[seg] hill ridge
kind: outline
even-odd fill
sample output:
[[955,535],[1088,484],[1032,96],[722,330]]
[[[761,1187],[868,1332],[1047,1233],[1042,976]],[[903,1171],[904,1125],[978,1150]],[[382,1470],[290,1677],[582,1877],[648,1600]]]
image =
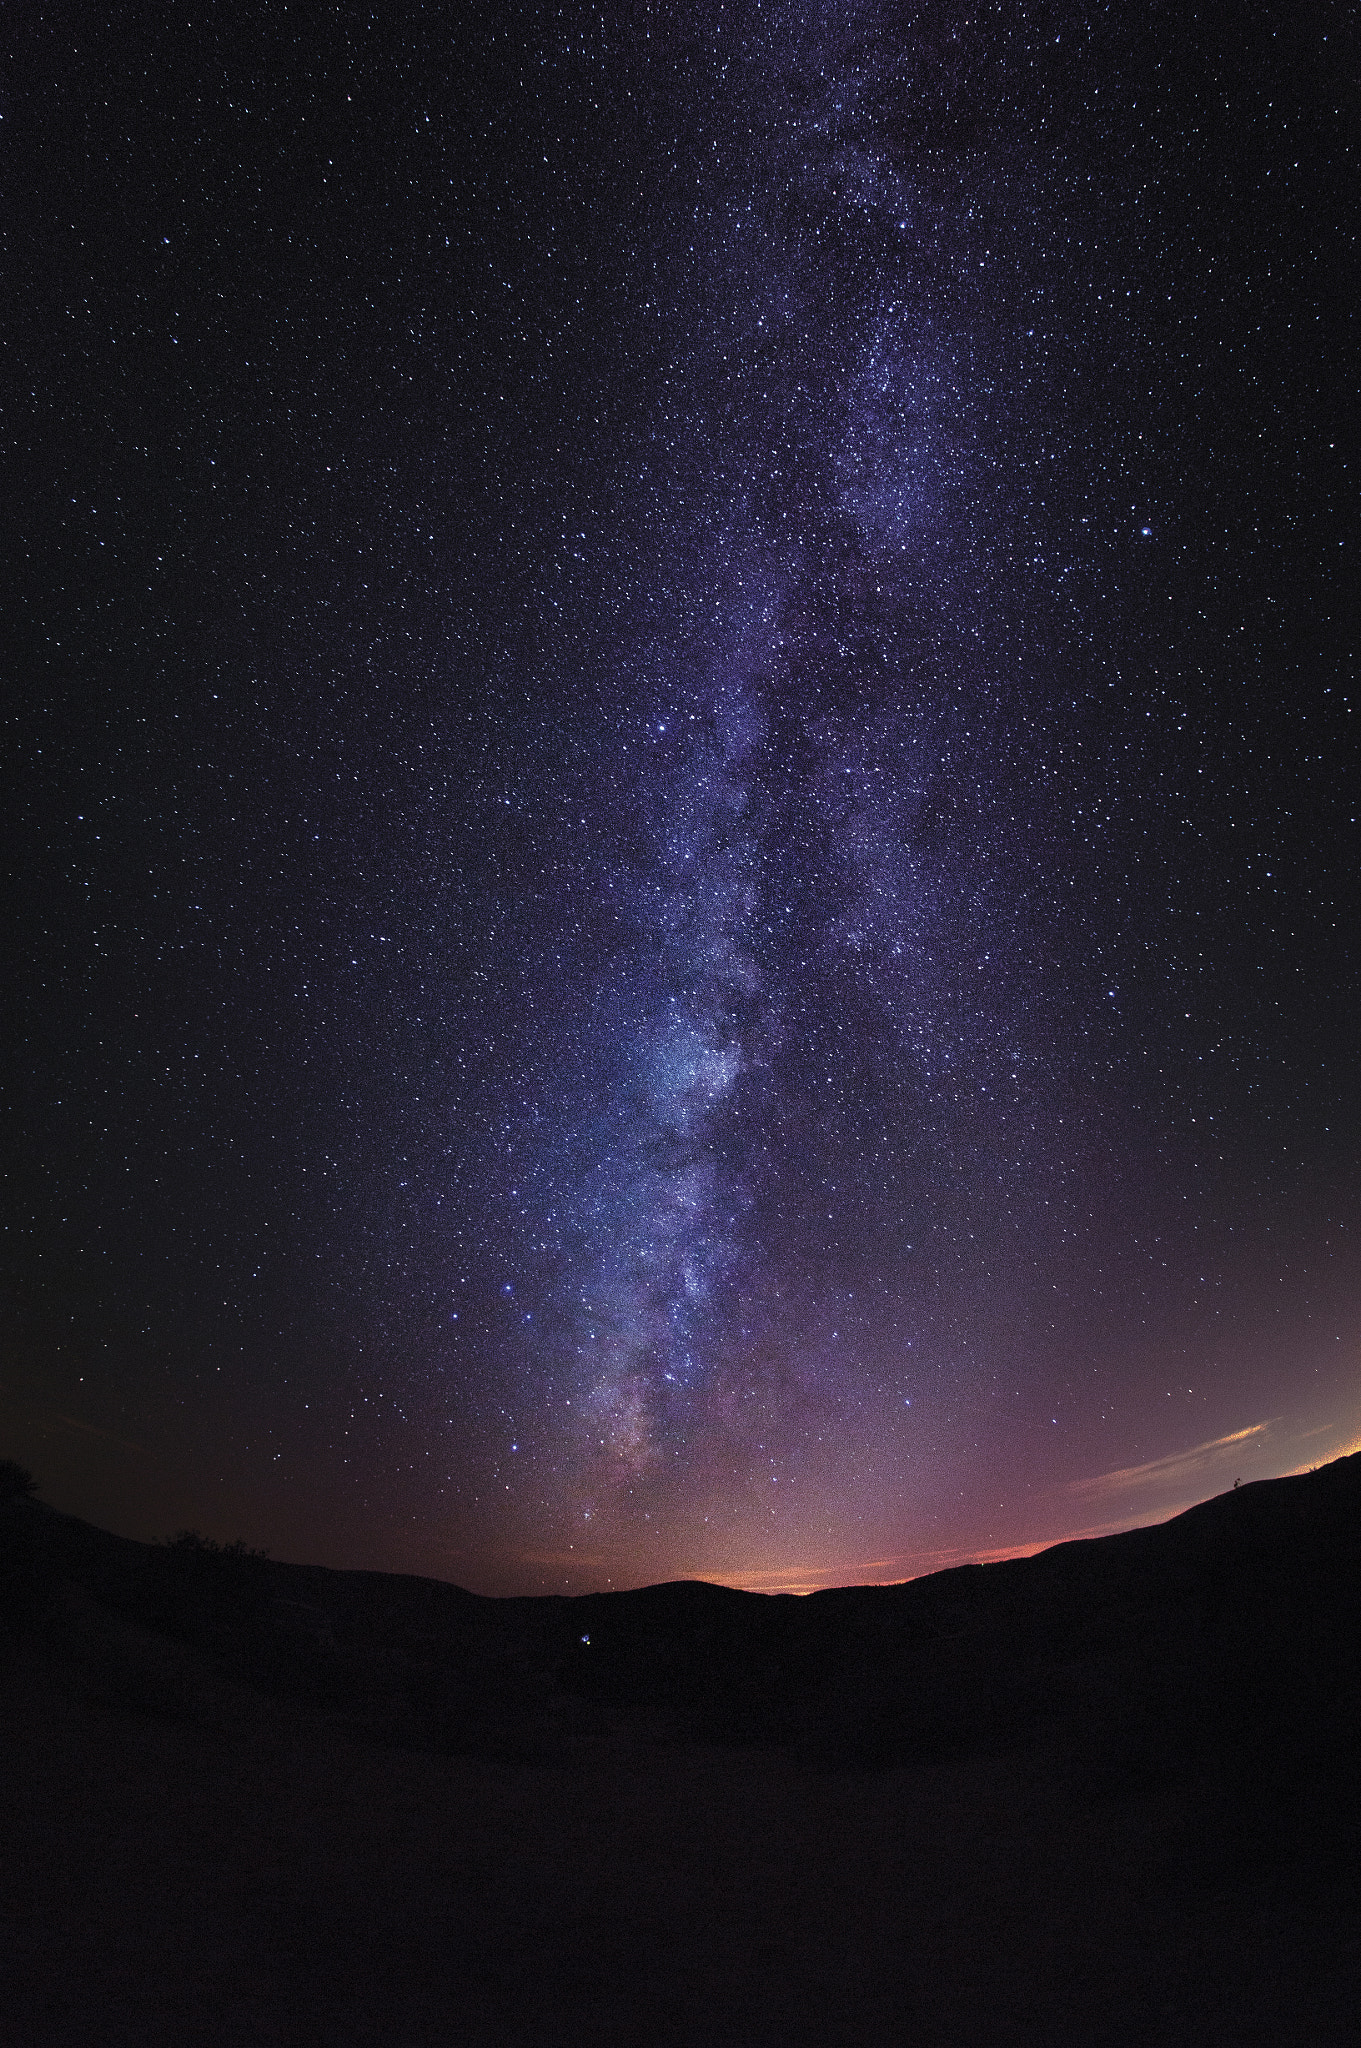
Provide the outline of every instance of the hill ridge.
[[[1047,1746],[1168,1770],[1251,1742],[1278,1739],[1313,1753],[1345,1746],[1346,1703],[1356,1698],[1361,1627],[1361,1453],[1308,1472],[1240,1487],[1159,1524],[1055,1545],[1030,1557],[961,1565],[892,1585],[829,1588],[803,1598],[762,1595],[694,1579],[582,1595],[483,1596],[441,1579],[298,1564],[187,1537],[165,1545],[140,1544],[31,1501],[4,1510],[0,1602],[11,1635],[45,1645],[80,1685],[95,1682],[81,1663],[109,1665],[111,1631],[133,1632],[121,1650],[124,1693],[150,1712],[164,1671],[147,1645],[168,1645],[195,1669],[194,1696],[230,1687],[310,1712],[339,1734],[392,1744],[565,1763],[610,1741],[758,1745],[828,1762],[890,1765],[947,1753]],[[139,1655],[160,1677],[134,1676]]]

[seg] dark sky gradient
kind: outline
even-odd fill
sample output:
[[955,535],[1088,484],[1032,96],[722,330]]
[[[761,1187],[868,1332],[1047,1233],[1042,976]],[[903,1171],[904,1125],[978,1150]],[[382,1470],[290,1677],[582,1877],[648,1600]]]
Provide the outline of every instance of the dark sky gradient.
[[1348,7],[785,7],[333,8],[15,8],[2,79],[5,822],[10,851],[1,1429],[56,1503],[144,1537],[187,1523],[305,1560],[435,1572],[483,1591],[580,1590],[691,1575],[774,1589],[878,1578],[1158,1516],[1228,1484],[1332,1457],[1361,1434],[1355,694],[1357,33]]

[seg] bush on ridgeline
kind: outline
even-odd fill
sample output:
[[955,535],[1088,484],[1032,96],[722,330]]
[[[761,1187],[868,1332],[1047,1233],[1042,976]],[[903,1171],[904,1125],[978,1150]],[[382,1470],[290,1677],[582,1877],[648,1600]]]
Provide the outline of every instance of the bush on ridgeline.
[[166,1542],[161,1551],[168,1567],[165,1618],[174,1634],[202,1641],[219,1636],[225,1630],[229,1636],[256,1623],[268,1606],[268,1590],[263,1569],[269,1554],[238,1539],[224,1544],[193,1529],[182,1529]]
[[43,1515],[8,1511],[35,1500],[38,1486],[32,1473],[17,1460],[0,1459],[0,1636],[13,1638],[32,1634],[43,1627],[54,1611],[57,1578]]
[[166,1546],[171,1553],[183,1559],[206,1558],[233,1560],[265,1560],[270,1556],[267,1549],[249,1547],[241,1538],[224,1545],[191,1529],[184,1529],[168,1540]]
[[31,1471],[16,1460],[4,1458],[0,1460],[0,1504],[6,1504],[14,1500],[34,1498],[37,1492],[37,1482]]

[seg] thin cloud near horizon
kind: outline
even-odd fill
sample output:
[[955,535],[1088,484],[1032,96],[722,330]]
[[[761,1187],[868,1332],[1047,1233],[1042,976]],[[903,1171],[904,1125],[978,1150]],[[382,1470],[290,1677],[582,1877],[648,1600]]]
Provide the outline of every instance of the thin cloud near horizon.
[[1177,1483],[1209,1464],[1231,1448],[1263,1449],[1266,1432],[1273,1426],[1273,1421],[1263,1421],[1185,1450],[1140,1464],[1069,1482],[1065,1490],[1069,1494],[1085,1496],[1155,1485]]
[[[989,1546],[962,1545],[892,1554],[877,1559],[781,1567],[702,1567],[678,1571],[674,1576],[751,1592],[804,1594],[872,1585],[894,1585],[966,1564],[987,1564],[1032,1556],[1067,1543],[1098,1539],[1139,1525],[1141,1514],[1152,1513],[1159,1522],[1185,1511],[1205,1495],[1194,1490],[1173,1505],[1150,1509],[1129,1508],[1111,1517],[1056,1533]],[[1062,1490],[1065,1495],[1089,1498],[1160,1486],[1180,1486],[1235,1451],[1265,1449],[1269,1433],[1283,1418],[1271,1418],[1160,1458],[1069,1483]],[[532,1560],[540,1564],[569,1565],[576,1571],[603,1570],[604,1554],[534,1552]],[[1330,1453],[1330,1459],[1361,1449],[1361,1436],[1356,1436]],[[1342,1430],[1346,1425],[1328,1424],[1305,1433],[1298,1441]],[[1309,1461],[1268,1476],[1289,1476],[1313,1469]]]

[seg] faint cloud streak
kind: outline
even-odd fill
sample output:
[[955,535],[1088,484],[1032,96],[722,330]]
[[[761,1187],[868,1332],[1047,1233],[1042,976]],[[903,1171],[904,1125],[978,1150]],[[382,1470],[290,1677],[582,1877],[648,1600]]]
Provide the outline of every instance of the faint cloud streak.
[[1263,1449],[1271,1422],[1261,1422],[1217,1439],[1141,1464],[1070,1482],[1065,1490],[1071,1494],[1088,1497],[1148,1488],[1179,1486],[1206,1468],[1221,1460],[1232,1449]]

